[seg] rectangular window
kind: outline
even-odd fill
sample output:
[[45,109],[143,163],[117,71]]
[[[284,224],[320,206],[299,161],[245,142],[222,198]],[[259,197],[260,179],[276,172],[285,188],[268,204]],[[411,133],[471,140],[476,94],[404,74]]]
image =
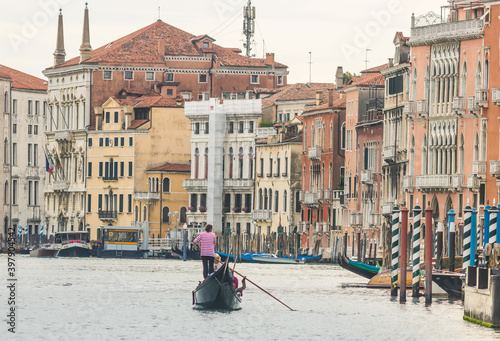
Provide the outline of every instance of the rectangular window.
[[125,139],[126,138],[122,137],[120,139],[120,146],[123,147],[124,147],[125,143],[125,141],[124,143]]
[[88,177],[92,177],[92,162],[88,162],[88,170],[87,175]]
[[99,194],[98,197],[98,211],[101,211],[102,209],[102,194]]
[[32,125],[28,125],[28,134],[31,135],[32,133]]
[[38,144],[33,144],[33,164],[34,166],[38,166]]
[[116,111],[114,113],[114,123],[118,123],[119,119],[119,113],[120,112]]
[[106,80],[112,80],[112,71],[103,71],[103,79]]
[[30,144],[28,144],[27,154],[27,158],[28,166],[31,166],[32,164],[32,145]]
[[232,122],[229,122],[228,131],[229,135],[230,134],[234,133],[234,122],[230,121]]
[[207,74],[199,74],[199,83],[206,83],[207,81]]
[[105,113],[105,123],[110,123],[110,112],[108,111],[106,112]]
[[209,134],[209,122],[206,122],[205,124],[205,128],[204,132],[205,134]]
[[153,72],[146,72],[146,76],[145,77],[146,81],[154,81],[155,79],[155,73]]
[[110,144],[110,140],[107,136],[105,139],[105,145],[107,148]]
[[241,121],[237,124],[239,124],[238,131],[238,133],[243,133],[244,131],[244,123],[245,122]]
[[16,179],[12,180],[12,203],[13,205],[17,205],[18,204],[18,200],[17,199],[18,195],[17,190],[18,192],[17,185],[18,183]]
[[37,135],[38,135],[38,125],[34,125],[33,127],[34,131],[34,134]]
[[120,177],[124,177],[124,162],[120,162]]
[[134,163],[130,162],[128,164],[128,176],[131,177],[132,177],[133,171],[133,164]]
[[[484,206],[485,204],[485,185],[486,184],[482,183],[479,188],[479,204]],[[477,206],[473,206],[476,207],[477,209]]]
[[413,195],[410,195],[409,198],[410,207],[409,208],[409,216],[412,217],[413,217]]
[[459,194],[459,204],[458,217],[462,217],[463,205],[463,194]]
[[125,71],[124,74],[124,79],[127,80],[132,80],[134,79],[133,75],[133,71]]
[[128,194],[128,203],[127,212],[130,213],[132,212],[132,195],[130,194]]
[[15,114],[17,114],[17,99],[13,99],[12,113]]
[[35,101],[35,115],[39,115],[40,111],[40,103],[39,101]]
[[133,146],[133,137],[129,137],[129,146]]
[[124,200],[123,194],[119,194],[119,213],[123,213],[123,198]]
[[165,81],[168,82],[173,82],[174,80],[174,74],[172,73],[165,73]]
[[403,75],[400,75],[395,77],[389,78],[389,95],[397,94],[402,92],[403,90]]
[[89,138],[88,141],[88,147],[90,147],[91,149],[92,145],[92,138]]
[[427,207],[426,196],[427,195],[423,194],[422,199],[422,217],[425,218],[425,210]]
[[13,162],[12,162],[15,167],[17,164],[17,143],[12,143],[12,156]]
[[99,138],[99,146],[102,147],[103,145],[103,138],[101,138],[103,137]]
[[31,206],[32,204],[32,200],[33,192],[32,194],[33,181],[28,181],[28,206]]
[[283,85],[283,76],[277,76],[277,85]]
[[254,121],[250,121],[249,124],[249,131],[247,132],[252,133],[254,132]]
[[119,138],[117,137],[114,138],[114,142],[113,146],[119,146]]
[[194,134],[199,134],[200,130],[200,123],[198,122],[197,121],[194,125]]
[[17,124],[13,124],[13,129],[12,129],[14,134],[18,133],[17,132]]
[[272,177],[273,161],[273,159],[271,158],[269,158],[269,174],[268,172],[267,177]]
[[38,195],[39,181],[34,181],[34,186],[33,193],[34,191],[33,202],[36,207],[37,206],[39,205],[38,199]]
[[259,84],[259,75],[251,75],[251,84]]
[[28,115],[32,115],[33,113],[32,100],[28,100]]
[[264,175],[264,159],[262,158],[260,158],[260,175],[258,176],[263,177]]
[[87,213],[91,213],[91,194],[88,194],[87,205]]
[[98,177],[103,177],[103,162],[99,162],[99,164]]

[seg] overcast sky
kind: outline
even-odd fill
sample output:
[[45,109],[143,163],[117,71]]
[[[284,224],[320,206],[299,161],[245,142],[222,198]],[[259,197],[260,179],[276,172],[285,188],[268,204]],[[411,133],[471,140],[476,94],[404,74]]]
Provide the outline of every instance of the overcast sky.
[[[275,53],[276,60],[289,66],[289,83],[309,81],[309,51],[312,58],[312,82],[334,82],[334,74],[338,65],[342,65],[345,71],[356,73],[365,68],[365,50],[372,49],[368,53],[368,67],[383,64],[394,54],[392,42],[396,30],[409,36],[411,14],[421,15],[431,11],[440,13],[440,6],[448,4],[446,0],[352,0],[348,1],[328,0],[296,0],[278,1],[253,0],[252,5],[256,7],[255,55],[262,58],[263,51]],[[242,7],[248,0],[189,0],[185,1],[131,0],[99,0],[89,1],[91,45],[96,48],[150,24],[158,19],[158,6],[160,6],[160,19],[195,35],[210,34],[220,46],[243,48],[242,21]],[[0,64],[43,78],[41,71],[52,64],[56,41],[58,9],[62,7],[64,18],[65,47],[68,59],[79,55],[83,23],[84,1],[66,0],[33,0],[11,1],[3,0],[0,16]]]

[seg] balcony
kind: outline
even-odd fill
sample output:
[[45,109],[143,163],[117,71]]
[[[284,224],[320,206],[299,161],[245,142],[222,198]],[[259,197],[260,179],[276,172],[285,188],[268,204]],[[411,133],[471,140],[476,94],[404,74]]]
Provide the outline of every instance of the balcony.
[[486,161],[473,161],[472,174],[477,175],[477,177],[481,179],[485,179],[486,175]]
[[330,228],[330,223],[326,222],[321,222],[323,223],[319,223],[320,227],[320,230],[324,233],[325,233],[329,232]]
[[452,174],[450,179],[451,183],[451,187],[457,190],[461,190],[463,186],[463,178],[464,180],[463,174]]
[[416,102],[414,101],[406,101],[404,105],[404,114],[411,119],[414,119],[416,115]]
[[500,88],[496,88],[492,89],[492,103],[495,105],[500,106]]
[[252,213],[252,219],[255,221],[264,221],[271,222],[271,211],[267,210],[254,210]]
[[380,227],[381,225],[381,215],[379,214],[373,213],[369,215],[369,225],[372,226]]
[[490,162],[490,174],[498,179],[500,179],[500,161],[498,160],[493,160],[491,161]]
[[271,135],[277,135],[276,130],[275,128],[271,127],[266,127],[262,128],[257,128],[256,131],[256,139],[264,139]]
[[183,182],[183,187],[188,191],[206,191],[207,185],[207,179],[185,179]]
[[373,184],[373,174],[372,170],[366,169],[365,169],[361,171],[361,183],[366,184]]
[[332,201],[338,200],[342,200],[344,194],[344,190],[333,190],[331,194]]
[[28,206],[28,219],[27,217],[28,222],[32,222],[41,221],[41,213],[40,206]]
[[362,213],[358,212],[352,212],[350,215],[350,225],[353,226],[362,226],[363,222],[363,218]]
[[385,146],[387,147],[383,147],[383,159],[384,159],[386,163],[392,163],[396,162],[396,155],[395,146]]
[[390,215],[392,214],[392,210],[394,206],[394,202],[383,202],[381,206],[381,210],[383,215]]
[[463,180],[463,176],[455,174],[456,175],[448,175],[433,174],[429,175],[416,175],[416,188],[421,191],[451,191],[460,188]]
[[456,114],[460,116],[464,115],[465,113],[467,102],[466,98],[462,97],[454,97],[452,103],[452,111]]
[[471,174],[467,175],[467,188],[469,188],[471,190],[475,190],[479,189],[479,181],[478,177],[474,174]]
[[318,199],[319,201],[323,201],[324,199],[324,192],[321,188],[317,193],[318,193]]
[[488,89],[479,89],[475,91],[475,101],[479,107],[487,108],[488,106]]
[[332,200],[332,190],[330,189],[324,189],[324,196],[323,200],[328,201],[326,202],[331,202]]
[[309,147],[308,154],[308,158],[311,160],[321,160],[322,150],[322,148],[318,146],[314,146],[316,147]]
[[117,219],[117,211],[109,210],[103,211],[101,210],[98,212],[99,218],[102,221],[116,221]]
[[484,31],[484,23],[483,19],[474,19],[468,20],[456,21],[438,24],[417,27],[413,27],[411,30],[410,46],[416,46],[429,45],[453,41],[460,41],[478,39],[483,37]]
[[403,181],[403,189],[408,192],[412,192],[414,188],[414,176],[412,175],[410,176],[404,176]]
[[239,190],[243,190],[247,191],[252,189],[253,187],[253,179],[225,179],[224,182],[224,188],[227,189]]
[[308,231],[309,227],[309,223],[307,222],[299,222],[300,231],[304,233],[306,233]]
[[418,100],[417,103],[417,110],[416,108],[417,113],[420,117],[424,118],[428,117],[428,102],[425,100]]
[[53,184],[53,190],[56,191],[65,191],[69,189],[69,182],[65,180],[55,180]]
[[304,205],[309,206],[317,206],[319,203],[319,199],[318,192],[314,192],[307,190],[304,194]]
[[207,217],[206,214],[207,213],[197,212],[188,212],[187,215],[188,224],[198,224],[206,222]]
[[67,142],[71,140],[72,136],[72,135],[71,131],[56,131],[54,137],[57,142]]
[[139,201],[156,201],[160,199],[160,193],[158,192],[140,192],[136,191],[135,193],[134,191],[134,200]]
[[118,181],[118,177],[116,176],[106,176],[101,178],[103,179],[101,180],[106,181]]
[[299,201],[302,202],[304,201],[305,193],[303,190],[300,190],[299,193]]
[[478,114],[478,113],[480,109],[479,105],[476,101],[475,96],[472,96],[468,97],[468,109],[471,113]]

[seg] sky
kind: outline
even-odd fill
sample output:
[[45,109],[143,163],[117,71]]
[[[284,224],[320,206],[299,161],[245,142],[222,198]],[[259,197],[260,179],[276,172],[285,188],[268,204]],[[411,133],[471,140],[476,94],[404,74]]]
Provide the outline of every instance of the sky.
[[[398,30],[409,36],[412,12],[417,16],[433,11],[440,14],[440,7],[448,3],[444,0],[353,0],[349,1],[327,0],[289,0],[285,1],[269,0],[253,0],[252,5],[256,7],[256,23],[253,53],[261,59],[264,52],[274,52],[276,61],[289,66],[288,83],[308,82],[310,77],[313,82],[334,82],[337,66],[343,66],[345,72],[357,73],[366,68],[384,64],[394,53],[393,37]],[[186,1],[130,0],[90,0],[88,4],[90,16],[90,34],[92,47],[97,48],[148,25],[159,19],[195,35],[208,34],[215,39],[216,43],[224,47],[238,47],[243,50],[242,9],[248,0],[190,0]],[[66,60],[78,56],[82,37],[85,1],[65,0],[36,0],[4,1],[0,15],[0,64],[43,78],[42,70],[53,65],[53,54],[56,44],[58,8],[63,10]]]

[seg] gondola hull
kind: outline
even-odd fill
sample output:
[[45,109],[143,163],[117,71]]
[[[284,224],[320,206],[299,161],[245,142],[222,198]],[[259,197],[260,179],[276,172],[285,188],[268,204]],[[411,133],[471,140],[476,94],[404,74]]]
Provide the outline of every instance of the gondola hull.
[[351,261],[350,259],[340,253],[339,253],[338,257],[338,261],[339,265],[345,269],[364,277],[370,279],[377,275],[380,269],[363,263]]
[[456,272],[442,271],[436,270],[438,271],[433,271],[432,276],[432,281],[438,285],[442,289],[451,297],[456,298],[462,298],[462,285],[466,275]]

